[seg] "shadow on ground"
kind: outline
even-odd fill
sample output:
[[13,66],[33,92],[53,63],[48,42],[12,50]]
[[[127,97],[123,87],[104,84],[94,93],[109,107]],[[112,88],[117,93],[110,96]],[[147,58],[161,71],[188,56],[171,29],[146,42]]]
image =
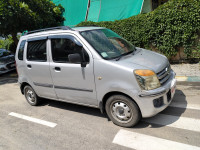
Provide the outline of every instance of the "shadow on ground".
[[[177,121],[181,115],[185,112],[186,109],[182,108],[173,107],[169,107],[160,113],[163,114],[177,116],[172,119],[164,121],[164,125],[162,125],[163,121],[157,115],[153,117],[145,119],[143,119],[134,127],[132,128],[145,128],[150,126],[153,128],[157,128],[165,126],[173,123]],[[73,104],[62,102],[45,99],[42,99],[42,104],[39,106],[45,106],[47,105],[51,107],[54,107],[70,111],[72,111],[85,114],[90,115],[107,118],[107,115],[105,114],[101,114],[100,110],[98,109],[84,106]],[[187,105],[187,103],[185,94],[180,90],[176,90],[175,96],[174,97],[172,101],[180,101],[185,104],[185,108]],[[156,120],[156,124],[152,123],[148,123],[148,119],[155,119],[153,118],[157,119]],[[109,118],[108,121],[110,121]],[[160,122],[161,120],[162,122],[162,123]]]
[[42,99],[42,101],[40,105],[40,106],[44,106],[48,105],[48,106],[62,109],[75,112],[82,113],[94,116],[102,117],[106,118],[106,115],[101,113],[99,109],[98,108],[94,108],[85,106],[78,105],[64,102],[57,101],[46,99]]
[[2,74],[0,76],[0,85],[2,85],[12,83],[17,83],[17,75],[16,71],[13,71],[8,73]]
[[15,78],[11,78],[7,79],[0,79],[0,85],[2,85],[12,83],[17,83],[17,79]]

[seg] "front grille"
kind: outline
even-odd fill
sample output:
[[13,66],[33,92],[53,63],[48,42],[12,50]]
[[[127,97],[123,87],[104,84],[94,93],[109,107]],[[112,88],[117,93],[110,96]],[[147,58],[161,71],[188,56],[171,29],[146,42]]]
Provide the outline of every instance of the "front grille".
[[166,83],[170,76],[171,69],[170,64],[165,67],[164,68],[164,69],[157,73],[157,76],[159,80],[161,85],[164,85],[162,84]]

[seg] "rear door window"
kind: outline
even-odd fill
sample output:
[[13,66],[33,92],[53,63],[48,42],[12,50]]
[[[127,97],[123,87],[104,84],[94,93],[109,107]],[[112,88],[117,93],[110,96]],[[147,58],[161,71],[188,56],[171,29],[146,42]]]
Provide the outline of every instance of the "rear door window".
[[27,60],[32,61],[45,62],[47,61],[46,46],[46,40],[39,40],[35,41],[32,41],[28,42],[27,51]]

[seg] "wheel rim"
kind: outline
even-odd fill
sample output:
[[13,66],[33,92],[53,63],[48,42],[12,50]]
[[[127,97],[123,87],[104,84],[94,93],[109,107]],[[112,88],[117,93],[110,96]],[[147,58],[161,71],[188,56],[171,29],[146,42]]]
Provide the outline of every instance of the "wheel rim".
[[34,92],[30,89],[26,89],[26,96],[27,100],[31,103],[34,103],[36,99],[35,96]]
[[118,102],[114,102],[111,106],[111,111],[112,111],[111,113],[114,118],[118,121],[124,123],[126,123],[130,121],[132,117],[131,109],[129,107],[126,103],[120,101]]

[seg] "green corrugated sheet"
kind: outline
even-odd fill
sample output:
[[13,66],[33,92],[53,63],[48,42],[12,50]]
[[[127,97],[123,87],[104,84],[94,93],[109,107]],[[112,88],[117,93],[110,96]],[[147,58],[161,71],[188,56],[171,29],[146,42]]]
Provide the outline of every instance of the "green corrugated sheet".
[[65,19],[64,25],[72,26],[76,25],[81,22],[85,20],[86,11],[87,11],[88,0],[54,0],[52,1],[56,4],[61,4],[65,9],[65,11],[63,15],[64,16],[66,20]]
[[[88,16],[88,21],[92,21],[96,22],[103,21],[111,21],[124,19],[141,13],[142,6],[144,0],[90,0],[90,6]],[[52,1],[56,4],[61,4],[65,9],[65,13],[63,14],[66,19],[67,20],[63,23],[66,25],[72,26],[77,24],[85,20],[86,12],[87,12],[88,0],[54,0]]]
[[91,21],[97,22],[99,17],[99,14],[101,6],[101,0],[91,0],[89,11],[88,18],[88,19],[86,20]]
[[152,11],[152,4],[151,0],[144,0],[142,11],[142,13],[147,13],[151,11]]

